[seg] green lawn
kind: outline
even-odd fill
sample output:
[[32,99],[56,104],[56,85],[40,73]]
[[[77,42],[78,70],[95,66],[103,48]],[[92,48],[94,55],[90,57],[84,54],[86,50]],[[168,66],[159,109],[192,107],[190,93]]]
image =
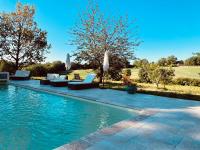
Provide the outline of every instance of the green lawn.
[[[175,78],[191,78],[200,79],[200,74],[199,76],[200,70],[200,66],[181,66],[179,67],[173,67],[173,68],[175,71]],[[132,70],[131,68],[132,74],[131,78],[134,79],[138,79],[138,73],[139,69],[137,69],[133,68]]]

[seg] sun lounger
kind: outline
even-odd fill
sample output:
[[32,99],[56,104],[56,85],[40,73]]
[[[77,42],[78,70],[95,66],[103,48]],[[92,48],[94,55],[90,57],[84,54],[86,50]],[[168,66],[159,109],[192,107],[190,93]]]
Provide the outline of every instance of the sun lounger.
[[55,80],[59,78],[59,74],[50,74],[50,73],[46,75],[48,76],[44,79],[40,80],[40,84],[45,85],[49,85],[50,83],[50,81]]
[[50,85],[54,86],[55,87],[60,87],[67,86],[69,81],[70,80],[66,80],[66,76],[64,75],[60,75],[60,76],[53,80],[50,80]]
[[21,70],[17,70],[14,76],[10,76],[10,79],[13,80],[29,80],[30,78],[30,71]]
[[0,72],[0,84],[7,84],[9,81],[9,73],[7,72]]
[[91,74],[87,75],[87,77],[81,82],[68,82],[68,88],[72,89],[73,90],[78,90],[82,89],[95,88],[99,87],[99,85],[100,84],[96,83],[93,82],[96,76],[95,74]]

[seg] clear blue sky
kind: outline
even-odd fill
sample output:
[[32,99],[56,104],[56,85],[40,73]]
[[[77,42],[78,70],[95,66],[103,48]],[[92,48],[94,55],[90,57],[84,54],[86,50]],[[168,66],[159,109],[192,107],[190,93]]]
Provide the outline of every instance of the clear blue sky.
[[[139,27],[139,37],[144,41],[140,47],[135,51],[136,57],[142,58],[146,58],[150,60],[157,60],[158,58],[170,55],[176,55],[180,59],[184,59],[191,56],[193,51],[194,52],[200,51],[200,14],[199,10],[200,4],[200,0],[97,0],[101,9],[105,14],[113,17],[121,15],[128,15],[130,19],[136,19],[136,22]],[[67,33],[77,20],[80,12],[86,8],[87,4],[87,0],[19,0],[24,4],[30,4],[36,6],[36,14],[35,18],[38,23],[39,27],[48,31],[48,42],[52,44],[51,52],[48,56],[47,61],[58,60],[64,61],[67,52],[72,52],[75,48],[66,44],[69,38]],[[0,0],[0,11],[14,11],[17,0]]]

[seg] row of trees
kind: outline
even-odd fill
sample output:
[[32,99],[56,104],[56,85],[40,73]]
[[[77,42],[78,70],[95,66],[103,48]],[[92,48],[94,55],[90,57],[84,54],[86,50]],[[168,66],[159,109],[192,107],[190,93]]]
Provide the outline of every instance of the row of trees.
[[[182,65],[189,66],[200,66],[200,53],[194,53],[192,57],[189,58],[184,61],[182,60],[178,60],[178,58],[173,55],[169,56],[168,57],[159,59],[156,63],[160,66],[166,67],[169,66],[167,67],[171,66],[174,67]],[[136,59],[133,64],[134,67],[140,68],[144,65],[148,64],[150,62],[146,59]]]

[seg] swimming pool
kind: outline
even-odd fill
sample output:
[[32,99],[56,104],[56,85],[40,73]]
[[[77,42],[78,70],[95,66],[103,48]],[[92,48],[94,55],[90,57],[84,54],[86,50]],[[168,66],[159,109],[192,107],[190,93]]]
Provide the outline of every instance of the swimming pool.
[[62,145],[78,139],[86,135],[104,127],[108,126],[125,119],[136,116],[136,113],[127,109],[118,108],[107,105],[103,105],[80,100],[72,98],[53,95],[46,93],[38,92],[26,89],[20,87],[10,86],[0,86],[0,150],[9,149],[18,149],[22,150],[27,149],[31,150],[35,149],[39,150],[52,149],[58,147]]

